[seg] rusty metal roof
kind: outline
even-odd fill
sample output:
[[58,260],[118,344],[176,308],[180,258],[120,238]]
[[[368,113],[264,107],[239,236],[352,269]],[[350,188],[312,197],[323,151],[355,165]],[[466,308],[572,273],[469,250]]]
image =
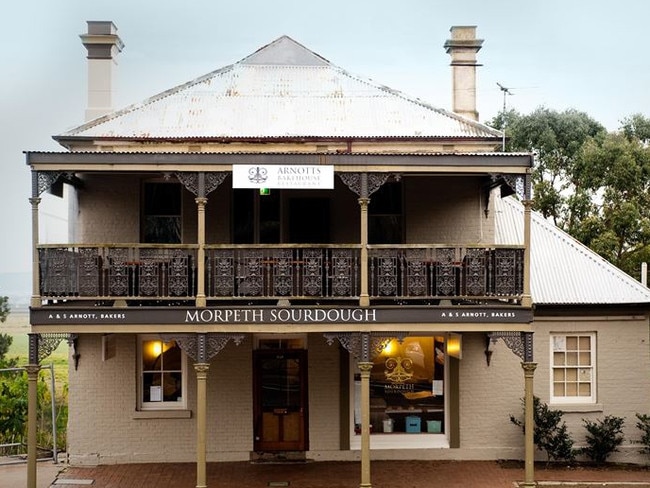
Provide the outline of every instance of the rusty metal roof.
[[[554,225],[537,212],[532,212],[531,233],[531,293],[533,302],[537,304],[562,305],[599,305],[650,304],[650,289],[624,272]],[[497,244],[523,244],[523,205],[512,197],[501,199],[496,197],[495,202],[496,233],[495,238]]]
[[58,140],[82,138],[135,139],[185,139],[318,137],[323,138],[424,138],[499,139],[502,133],[485,125],[424,103],[420,100],[345,71],[288,37],[283,36],[238,62],[166,91],[143,101],[94,120],[54,137]]

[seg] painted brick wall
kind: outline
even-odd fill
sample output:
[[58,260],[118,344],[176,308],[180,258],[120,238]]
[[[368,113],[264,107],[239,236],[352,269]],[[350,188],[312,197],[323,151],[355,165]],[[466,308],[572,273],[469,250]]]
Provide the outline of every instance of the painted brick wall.
[[140,201],[140,183],[138,179],[121,176],[103,175],[101,177],[92,175],[84,175],[84,189],[78,192],[79,211],[76,226],[78,230],[80,243],[91,243],[138,242],[140,237],[139,218],[139,212],[134,209],[139,209]]
[[[581,419],[597,420],[609,415],[625,417],[625,445],[609,460],[623,462],[643,462],[637,447],[631,443],[640,439],[640,434],[636,426],[635,412],[650,413],[650,389],[648,385],[648,373],[650,366],[648,323],[645,319],[623,320],[612,317],[596,317],[588,320],[560,319],[535,320],[534,359],[538,364],[534,378],[534,394],[551,407],[566,412],[563,417],[577,446],[584,445],[585,430]],[[524,393],[524,382],[520,359],[500,339],[494,348],[490,366],[486,366],[484,335],[464,333],[463,338],[463,355],[460,372],[460,387],[461,451],[466,456],[496,458],[505,456],[515,458],[523,456],[523,433],[508,420],[510,414],[523,418],[522,401]],[[550,404],[550,333],[597,332],[596,345],[597,402],[592,405],[570,405]],[[537,452],[538,459],[546,459],[542,453]]]
[[[117,335],[117,355],[106,362],[101,359],[101,335],[80,335],[78,345],[80,356],[79,367],[75,371],[71,360],[69,401],[70,417],[68,428],[68,453],[71,464],[82,465],[159,461],[195,462],[196,443],[194,415],[196,411],[196,378],[192,365],[192,360],[188,358],[188,407],[192,412],[192,418],[133,418],[136,407],[136,337],[132,335]],[[251,345],[249,340],[237,346],[230,342],[212,362],[208,375],[208,431],[207,448],[209,461],[247,459],[252,448],[252,363],[250,356]]]
[[406,227],[408,232],[406,238],[407,243],[434,243],[453,244],[476,243],[492,243],[494,234],[493,219],[485,217],[483,199],[481,198],[480,183],[478,179],[470,176],[456,177],[451,176],[436,179],[432,187],[431,178],[425,177],[404,179]]
[[635,320],[616,320],[616,318],[602,317],[589,320],[569,318],[563,321],[551,319],[536,322],[535,340],[537,360],[539,364],[535,375],[536,379],[535,394],[548,403],[550,396],[550,333],[596,332],[596,365],[597,385],[596,404],[590,407],[562,405],[550,405],[565,412],[564,418],[577,445],[584,445],[585,430],[582,419],[597,420],[609,414],[625,418],[624,434],[626,439],[624,446],[609,459],[613,462],[647,462],[647,456],[639,456],[639,445],[631,445],[631,441],[638,441],[641,437],[640,431],[635,427],[636,421],[635,412],[650,414],[650,388],[648,384],[648,371],[650,371],[650,354],[647,319],[639,318]]
[[309,405],[310,452],[339,450],[340,442],[339,397],[340,393],[339,368],[339,346],[335,343],[329,346],[321,334],[310,334],[308,338],[308,350],[309,373],[308,379]]

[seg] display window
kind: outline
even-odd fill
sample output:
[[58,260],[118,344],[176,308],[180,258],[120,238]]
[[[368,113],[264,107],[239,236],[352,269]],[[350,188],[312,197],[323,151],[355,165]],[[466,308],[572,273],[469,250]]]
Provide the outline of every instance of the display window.
[[[439,434],[445,432],[444,397],[445,337],[408,337],[400,341],[396,339],[390,341],[374,359],[370,379],[370,421],[372,434]],[[359,435],[361,430],[360,389],[360,376],[357,371],[355,375],[355,399],[354,426],[355,434]]]

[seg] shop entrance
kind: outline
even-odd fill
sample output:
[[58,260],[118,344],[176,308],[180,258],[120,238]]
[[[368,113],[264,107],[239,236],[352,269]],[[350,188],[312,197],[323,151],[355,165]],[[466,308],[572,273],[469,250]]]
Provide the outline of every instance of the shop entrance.
[[257,350],[253,352],[254,366],[254,450],[258,452],[275,451],[304,451],[308,449],[307,378],[306,349],[277,349],[275,350]]

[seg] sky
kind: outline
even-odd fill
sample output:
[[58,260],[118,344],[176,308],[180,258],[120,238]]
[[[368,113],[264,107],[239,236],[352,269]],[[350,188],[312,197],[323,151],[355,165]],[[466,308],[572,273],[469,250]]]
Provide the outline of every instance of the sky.
[[[639,0],[403,0],[399,2],[392,0],[185,0],[31,0],[4,4],[0,35],[0,205],[4,217],[0,240],[0,273],[31,272],[31,179],[23,151],[61,151],[51,137],[83,123],[86,100],[86,51],[79,38],[89,20],[113,20],[126,47],[118,57],[117,86],[114,106],[116,110],[235,62],[285,34],[342,68],[445,109],[451,109],[451,68],[443,46],[452,25],[476,25],[478,37],[484,40],[479,59],[477,96],[480,121],[486,122],[498,114],[505,104],[525,115],[541,105],[559,111],[572,108],[583,111],[612,131],[619,129],[621,120],[637,112],[650,117],[650,57],[647,50],[647,20],[650,16],[650,2]],[[61,200],[44,194],[40,209],[42,242],[66,242],[65,207]],[[510,90],[506,96],[497,83]]]

